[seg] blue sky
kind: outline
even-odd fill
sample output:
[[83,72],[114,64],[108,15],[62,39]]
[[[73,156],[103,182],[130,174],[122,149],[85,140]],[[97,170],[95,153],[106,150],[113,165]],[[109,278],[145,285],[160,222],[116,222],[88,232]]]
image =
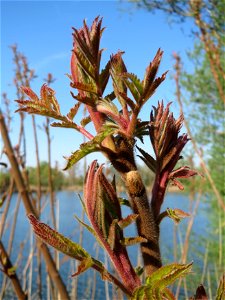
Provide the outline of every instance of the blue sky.
[[[142,112],[142,117],[148,121],[151,108],[159,99],[167,102],[175,100],[174,93],[175,89],[174,82],[172,78],[174,62],[171,55],[175,50],[182,56],[186,69],[190,68],[185,53],[193,48],[193,39],[188,35],[193,24],[187,23],[181,26],[176,24],[168,25],[165,15],[161,13],[151,14],[141,9],[135,9],[130,3],[117,1],[1,1],[1,93],[6,92],[11,100],[12,113],[16,110],[16,105],[13,101],[16,97],[15,89],[12,84],[13,70],[12,54],[9,46],[16,43],[19,49],[28,59],[30,68],[35,70],[38,76],[32,84],[34,91],[38,94],[46,74],[51,72],[57,80],[52,86],[55,90],[62,111],[65,115],[75,102],[70,95],[69,79],[64,75],[70,72],[70,58],[72,46],[72,27],[80,28],[85,18],[89,26],[97,15],[103,16],[103,25],[106,29],[102,37],[101,47],[106,49],[103,55],[103,66],[107,61],[111,54],[121,50],[125,51],[124,58],[128,71],[136,73],[141,79],[147,66],[154,56],[159,47],[164,50],[163,60],[159,71],[159,75],[166,70],[170,71],[165,82],[159,88]],[[57,128],[51,128],[52,142],[52,158],[53,162],[57,160],[62,168],[65,163],[63,156],[69,156],[71,152],[76,150],[83,138],[75,131]],[[30,116],[26,116],[25,123],[28,149],[27,154],[27,165],[35,165],[34,142]],[[38,134],[41,160],[47,160],[47,153],[46,138],[42,130],[38,129]],[[18,138],[19,117],[13,113],[13,128],[11,135],[14,145]],[[37,117],[37,122],[42,125],[44,118]],[[177,116],[177,106],[175,102],[172,107]],[[94,153],[89,159],[96,157]]]

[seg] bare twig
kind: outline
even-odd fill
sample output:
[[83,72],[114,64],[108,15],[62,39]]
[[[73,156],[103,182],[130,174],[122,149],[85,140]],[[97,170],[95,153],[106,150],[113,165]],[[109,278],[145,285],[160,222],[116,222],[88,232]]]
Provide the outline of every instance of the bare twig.
[[11,272],[13,266],[4,247],[0,239],[0,260],[4,270],[4,272],[10,279],[13,286],[15,292],[18,298],[19,299],[23,300],[27,299],[27,296],[22,289],[20,282],[15,271],[13,271]]

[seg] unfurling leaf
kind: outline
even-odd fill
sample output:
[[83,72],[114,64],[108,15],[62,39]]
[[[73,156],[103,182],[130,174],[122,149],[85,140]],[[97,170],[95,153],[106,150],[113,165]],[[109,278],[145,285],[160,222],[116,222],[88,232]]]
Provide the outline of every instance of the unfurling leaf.
[[135,222],[139,215],[137,214],[131,214],[129,215],[125,218],[119,221],[118,224],[121,229],[124,229],[125,228],[134,222]]
[[104,130],[97,135],[90,141],[86,143],[84,143],[80,145],[80,149],[72,153],[72,155],[67,159],[68,161],[66,167],[63,169],[66,170],[76,163],[81,159],[87,155],[93,152],[101,151],[101,144],[104,139],[108,136],[114,133],[114,129],[110,128],[105,128]]
[[29,100],[16,100],[16,102],[20,104],[19,108],[16,112],[20,111],[27,112],[31,114],[36,114],[45,116],[50,117],[61,120],[63,119],[63,117],[60,112],[60,108],[56,98],[55,96],[55,92],[45,84],[41,87],[41,98],[39,99],[38,97],[30,88],[26,87],[21,87],[22,91],[31,99]]
[[125,286],[132,291],[138,286],[140,285],[140,279],[136,274],[132,266],[125,246],[119,242],[123,240],[123,232],[118,223],[122,218],[121,213],[121,207],[113,184],[109,182],[103,173],[103,165],[99,167],[96,160],[89,167],[85,180],[84,197],[87,215],[96,234],[98,240],[107,252],[113,263]]
[[35,233],[42,241],[48,244],[63,253],[73,258],[80,260],[82,260],[90,257],[89,253],[84,250],[79,244],[75,243],[58,232],[54,230],[49,226],[45,224],[40,222],[34,215],[30,214],[29,213],[28,217]]
[[125,84],[130,91],[132,95],[136,101],[138,103],[141,99],[143,92],[143,88],[142,84],[140,80],[136,75],[132,73],[129,73],[125,72],[127,73],[122,73],[122,78]]
[[190,214],[183,211],[184,210],[176,209],[169,209],[168,207],[167,211],[168,213],[168,217],[169,217],[175,221],[175,223],[179,223],[181,220],[182,219],[188,217],[190,217]]
[[139,156],[149,168],[151,171],[155,173],[156,171],[156,160],[150,155],[142,149],[137,146],[137,149],[141,152],[142,156]]
[[188,166],[185,166],[181,167],[177,169],[172,171],[169,176],[170,179],[177,178],[188,178],[193,176],[199,174],[197,171],[193,170],[191,170]]
[[136,290],[133,296],[132,300],[147,299],[164,299],[164,297],[168,297],[166,299],[172,300],[176,300],[173,294],[168,290],[167,286],[168,286],[174,283],[174,281],[186,275],[191,272],[190,271],[192,266],[192,262],[191,264],[180,264],[172,263],[174,264],[167,265],[160,268],[151,275],[146,278],[146,282],[144,286],[142,286]]
[[140,243],[147,243],[148,241],[147,239],[143,237],[138,236],[136,237],[126,237],[121,240],[120,243],[125,246],[130,246]]
[[159,78],[155,79],[161,60],[162,59],[163,51],[162,52],[159,48],[153,60],[149,65],[146,70],[146,71],[143,83],[144,89],[143,93],[143,97],[145,100],[146,101],[154,92],[159,85],[165,78],[165,73],[163,74],[161,78]]

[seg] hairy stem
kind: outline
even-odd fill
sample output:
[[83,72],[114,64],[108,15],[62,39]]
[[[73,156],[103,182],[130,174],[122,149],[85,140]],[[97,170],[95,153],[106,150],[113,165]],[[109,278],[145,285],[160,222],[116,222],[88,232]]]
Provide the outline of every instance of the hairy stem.
[[149,203],[146,190],[141,178],[140,174],[136,171],[129,171],[125,176],[125,183],[127,188],[131,203],[134,213],[139,214],[139,218],[138,218],[136,223],[139,236],[146,238],[149,241],[146,243],[141,243],[141,250],[143,258],[146,274],[147,276],[151,274],[155,271],[162,266],[159,244],[159,227],[154,217],[153,212]]

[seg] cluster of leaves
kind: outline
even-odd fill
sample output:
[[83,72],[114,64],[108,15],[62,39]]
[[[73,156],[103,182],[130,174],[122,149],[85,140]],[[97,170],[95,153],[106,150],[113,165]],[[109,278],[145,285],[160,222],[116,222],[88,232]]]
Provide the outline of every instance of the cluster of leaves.
[[[30,88],[22,87],[23,92],[28,96],[28,100],[17,100],[20,106],[18,111],[42,115],[59,120],[51,126],[73,128],[87,137],[89,141],[81,145],[68,159],[66,170],[72,166],[89,153],[97,151],[101,151],[110,161],[115,169],[120,174],[126,185],[130,199],[129,204],[133,210],[133,214],[123,217],[121,211],[121,201],[117,195],[115,181],[109,182],[103,172],[103,166],[98,166],[96,160],[91,164],[86,175],[83,206],[91,224],[87,225],[77,218],[96,238],[99,243],[107,252],[116,270],[119,280],[107,271],[102,263],[91,257],[81,246],[74,243],[38,220],[32,215],[28,216],[37,236],[60,251],[76,259],[81,262],[75,276],[91,267],[99,271],[104,279],[108,279],[124,291],[132,299],[175,299],[172,293],[167,287],[178,278],[189,273],[192,264],[173,264],[161,267],[159,248],[159,233],[158,224],[166,215],[178,222],[189,215],[177,209],[173,210],[169,209],[160,215],[160,210],[169,180],[182,189],[182,185],[178,182],[176,178],[186,178],[196,175],[196,171],[191,170],[186,166],[174,170],[181,152],[188,140],[187,135],[179,135],[183,119],[182,115],[176,120],[169,111],[170,103],[164,108],[163,102],[159,103],[150,116],[150,121],[143,121],[138,118],[140,111],[166,76],[166,73],[156,79],[157,73],[163,52],[159,49],[154,58],[147,68],[143,80],[138,79],[136,75],[128,72],[122,57],[122,52],[112,55],[104,69],[100,72],[100,64],[102,52],[100,48],[100,40],[103,30],[101,26],[102,20],[96,17],[90,29],[85,22],[80,30],[74,29],[74,46],[71,61],[71,86],[79,91],[77,95],[71,94],[77,102],[67,115],[62,115],[53,90],[46,85],[41,88],[40,99]],[[155,154],[155,159],[142,149],[139,150],[145,163],[155,173],[155,179],[150,207],[145,188],[135,162],[134,151],[137,137],[143,140],[143,135],[149,135]],[[147,278],[143,286],[139,276],[130,262],[126,247],[135,243],[141,243],[143,258]],[[124,237],[123,228],[136,221],[138,232],[138,237]],[[74,119],[82,104],[86,106],[89,115],[78,124]],[[113,91],[108,95],[104,96],[104,92],[110,76],[113,83]],[[95,134],[88,132],[85,127],[91,120],[96,130]],[[113,101],[116,97],[120,106],[119,109]],[[147,272],[147,268],[151,263],[153,267]],[[146,248],[150,254],[146,255]],[[154,237],[153,244],[151,238]]]

